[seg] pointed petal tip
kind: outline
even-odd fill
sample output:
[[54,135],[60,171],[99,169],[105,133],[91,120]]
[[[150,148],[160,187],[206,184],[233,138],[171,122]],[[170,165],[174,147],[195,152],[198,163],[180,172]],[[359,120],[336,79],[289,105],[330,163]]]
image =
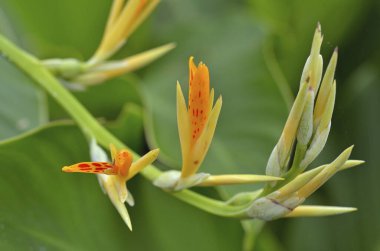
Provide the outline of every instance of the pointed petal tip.
[[266,182],[279,181],[284,179],[280,177],[269,176],[263,175],[240,174],[227,174],[225,175],[213,175],[207,176],[209,177],[197,185],[201,186],[214,186],[229,185],[248,184],[252,184],[262,182]]
[[153,157],[157,158],[160,152],[160,148],[156,148],[156,149],[151,150],[152,156],[155,156]]
[[354,147],[354,145],[352,145],[346,149],[342,152],[340,156],[346,156],[344,157],[348,159],[351,154]]
[[363,160],[356,160],[356,165],[361,165],[367,162]]
[[287,215],[284,217],[314,217],[331,216],[348,213],[354,212],[358,210],[357,208],[351,207],[347,207],[327,206],[318,206],[306,205],[302,205],[297,207],[291,212]]
[[344,170],[347,169],[361,165],[365,163],[365,161],[361,160],[347,160],[344,165],[340,168],[340,170]]
[[337,45],[334,49],[334,53],[337,54],[338,54],[338,47]]
[[221,106],[223,102],[222,95],[219,95],[219,96],[215,104],[216,106],[219,102]]
[[62,170],[61,168],[62,172],[68,172],[69,166],[64,166],[63,168],[62,166]]
[[127,222],[127,225],[128,227],[131,232],[133,231],[133,228],[131,223],[130,220],[128,224]]
[[319,20],[317,23],[316,31],[317,30],[319,32],[321,32],[321,25]]

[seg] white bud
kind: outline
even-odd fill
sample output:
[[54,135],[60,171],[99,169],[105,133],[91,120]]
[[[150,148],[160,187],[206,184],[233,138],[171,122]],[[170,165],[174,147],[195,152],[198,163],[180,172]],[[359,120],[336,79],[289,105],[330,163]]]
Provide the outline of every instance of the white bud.
[[327,128],[320,132],[317,131],[307,151],[306,152],[304,159],[301,161],[300,166],[302,168],[306,168],[320,153],[323,149],[327,141],[331,125],[330,123]]

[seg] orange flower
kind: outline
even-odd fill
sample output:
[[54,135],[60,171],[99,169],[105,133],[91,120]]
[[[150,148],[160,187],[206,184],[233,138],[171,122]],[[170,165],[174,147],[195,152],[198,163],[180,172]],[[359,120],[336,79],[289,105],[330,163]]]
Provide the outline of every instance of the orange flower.
[[182,153],[182,169],[181,178],[186,178],[196,173],[204,159],[212,140],[222,104],[222,99],[220,96],[213,107],[214,91],[210,87],[209,72],[207,66],[201,62],[197,67],[193,61],[193,57],[190,57],[189,62],[189,96],[188,105],[187,107],[179,83],[177,83],[177,116],[179,133]]
[[134,206],[134,200],[131,194],[127,189],[126,182],[132,178],[144,168],[155,160],[159,153],[159,149],[156,149],[149,152],[136,161],[132,163],[132,153],[125,149],[117,150],[114,145],[110,144],[110,147],[112,162],[109,162],[106,154],[103,149],[98,146],[93,139],[90,146],[91,157],[94,162],[83,162],[63,167],[61,171],[68,172],[76,172],[97,174],[100,185],[102,189],[109,197],[111,201],[129,228],[132,230],[131,221],[127,210],[123,203],[127,202],[130,206]]

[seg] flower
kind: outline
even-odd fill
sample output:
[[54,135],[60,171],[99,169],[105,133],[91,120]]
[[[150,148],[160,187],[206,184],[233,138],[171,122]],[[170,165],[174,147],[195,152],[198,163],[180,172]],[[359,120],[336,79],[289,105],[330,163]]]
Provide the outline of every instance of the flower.
[[90,64],[95,64],[98,62],[103,61],[109,57],[119,49],[127,40],[134,31],[150,14],[155,8],[159,2],[158,0],[128,0],[126,4],[124,0],[114,0],[111,9],[102,40],[97,50],[91,59],[89,60]]
[[90,150],[92,162],[82,162],[63,167],[61,171],[68,172],[76,172],[97,174],[100,185],[104,193],[107,194],[128,227],[132,230],[132,227],[129,215],[124,203],[127,202],[130,206],[134,206],[134,200],[131,194],[127,189],[126,182],[132,178],[145,167],[155,161],[159,153],[159,149],[156,149],[149,152],[136,161],[132,163],[132,155],[127,149],[117,150],[114,145],[110,144],[110,147],[112,162],[109,162],[107,155],[102,148],[97,145],[95,140],[92,140],[90,146]]
[[283,217],[318,216],[330,215],[355,211],[355,208],[340,207],[306,206],[301,205],[305,200],[336,173],[342,170],[362,164],[361,160],[349,160],[353,146],[346,149],[332,163],[303,172],[322,151],[327,140],[330,129],[335,100],[336,84],[334,77],[338,53],[336,48],[322,80],[322,72],[323,60],[320,51],[322,40],[321,29],[319,23],[315,32],[310,55],[307,60],[302,74],[300,88],[280,138],[273,150],[267,163],[266,174],[284,178],[284,180],[271,182],[264,190],[257,194],[246,211],[247,215],[252,218],[258,218],[264,220],[271,220]]
[[205,157],[210,146],[215,130],[222,105],[222,97],[220,96],[214,104],[214,89],[210,89],[209,71],[207,66],[201,62],[196,67],[193,57],[189,58],[189,90],[188,103],[187,105],[179,83],[177,81],[177,120],[182,157],[182,167],[181,172],[173,170],[164,173],[157,178],[154,183],[157,186],[165,189],[177,191],[193,186],[210,186],[221,185],[250,183],[281,180],[281,178],[259,175],[211,175],[207,173],[197,173],[197,172]]
[[93,55],[88,61],[84,62],[72,58],[64,59],[48,59],[43,61],[44,64],[51,72],[72,83],[69,87],[81,88],[85,85],[90,85],[97,84],[109,79],[138,69],[150,63],[173,49],[175,45],[171,43],[128,57],[118,60],[107,60],[118,51],[126,42],[131,35],[138,27],[151,13],[155,8],[160,0],[128,0],[125,4],[125,0],[114,0],[110,12],[104,33],[101,42]]

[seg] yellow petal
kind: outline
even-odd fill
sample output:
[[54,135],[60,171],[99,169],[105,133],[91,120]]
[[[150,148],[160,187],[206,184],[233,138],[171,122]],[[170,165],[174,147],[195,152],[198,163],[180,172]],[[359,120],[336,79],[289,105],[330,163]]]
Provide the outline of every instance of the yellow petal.
[[321,186],[339,170],[344,164],[348,159],[352,151],[353,147],[354,146],[351,146],[344,151],[331,163],[326,167],[323,170],[304,186],[300,189],[298,191],[298,196],[302,198],[306,198],[309,196]]
[[119,198],[119,194],[117,188],[115,187],[115,183],[114,176],[98,175],[98,178],[102,180],[103,187],[111,201],[114,206],[119,213],[123,220],[131,231],[132,231],[132,226],[129,214],[123,202],[121,202]]
[[340,171],[348,169],[362,164],[366,162],[362,160],[347,160],[343,166],[342,164],[342,167],[338,170]]
[[130,26],[124,32],[123,36],[126,38],[128,38],[140,25],[151,13],[159,3],[159,0],[150,0],[149,3],[145,4],[145,6],[139,5],[142,7],[141,8],[137,14],[136,12],[134,18],[132,21]]
[[237,174],[239,175],[213,175],[209,176],[206,180],[202,181],[198,186],[214,186],[225,185],[246,184],[250,184],[262,182],[276,181],[283,180],[282,178],[270,176],[262,175]]
[[314,36],[310,55],[310,66],[309,71],[310,83],[311,87],[315,92],[318,90],[321,78],[322,70],[323,66],[323,62],[322,58],[320,54],[320,50],[323,38],[322,37],[320,24],[318,23]]
[[325,206],[308,206],[304,205],[306,206],[300,206],[296,207],[292,212],[283,217],[313,217],[328,216],[342,214],[357,211],[357,209],[352,207],[345,207]]
[[117,19],[119,18],[119,16],[124,4],[124,0],[114,0],[112,5],[111,9],[106,26],[103,39],[106,37],[109,32]]
[[325,110],[326,103],[329,97],[329,94],[333,83],[335,70],[336,68],[338,53],[337,54],[337,49],[335,49],[331,59],[327,68],[318,94],[318,99],[317,97],[314,113],[314,128],[317,128],[319,122],[324,110]]
[[159,154],[160,150],[159,149],[155,149],[148,152],[148,153],[144,155],[136,161],[132,163],[131,167],[130,168],[127,180],[131,179],[132,178],[144,168],[154,162],[157,158]]
[[[89,64],[94,65],[108,58],[117,50],[123,45],[127,38],[150,13],[154,8],[159,1],[154,0],[147,2],[147,0],[128,0],[128,1],[121,11],[118,9],[119,13],[116,19],[113,19],[112,24],[107,30],[100,45],[94,55],[89,61]],[[121,8],[120,7],[118,2],[117,8]]]
[[307,79],[301,86],[291,110],[287,120],[280,138],[277,144],[273,150],[268,161],[266,169],[266,174],[273,176],[281,175],[288,159],[294,143],[299,125],[305,105],[307,97],[308,84]]
[[206,125],[205,129],[202,133],[193,147],[192,153],[189,165],[189,170],[183,170],[182,177],[186,177],[196,173],[204,159],[206,155],[212,140],[215,130],[218,118],[221,110],[222,104],[222,97],[219,97],[215,104],[215,105],[211,112]]
[[141,53],[126,58],[122,60],[114,61],[110,61],[106,63],[101,64],[98,66],[94,67],[86,73],[81,75],[73,80],[72,81],[76,83],[91,85],[103,82],[111,78],[119,76],[126,73],[134,71],[143,67],[147,65],[165,54],[171,50],[175,47],[175,43],[170,43]]
[[190,125],[186,103],[179,82],[177,82],[177,106],[177,122],[179,134],[180,143],[181,147],[182,159],[182,169],[188,169],[190,154]]

